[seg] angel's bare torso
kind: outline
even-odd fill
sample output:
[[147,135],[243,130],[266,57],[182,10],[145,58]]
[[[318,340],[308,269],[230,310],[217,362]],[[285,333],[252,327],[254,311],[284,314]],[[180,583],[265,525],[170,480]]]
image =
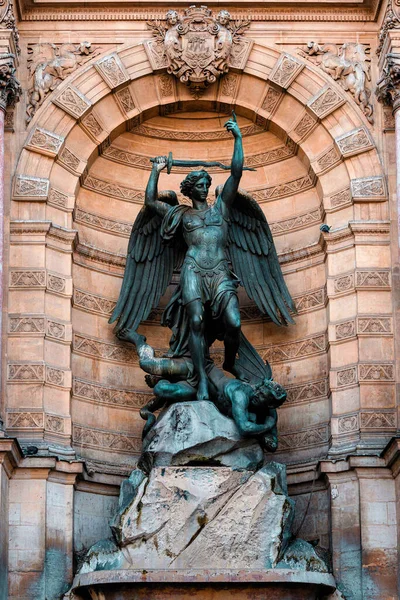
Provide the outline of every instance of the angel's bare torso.
[[225,250],[227,245],[228,227],[228,223],[222,213],[220,197],[213,207],[208,207],[204,210],[200,210],[193,208],[188,210],[183,217],[183,235],[188,248],[186,256],[192,258],[201,269],[212,269],[217,266],[220,262],[227,259]]

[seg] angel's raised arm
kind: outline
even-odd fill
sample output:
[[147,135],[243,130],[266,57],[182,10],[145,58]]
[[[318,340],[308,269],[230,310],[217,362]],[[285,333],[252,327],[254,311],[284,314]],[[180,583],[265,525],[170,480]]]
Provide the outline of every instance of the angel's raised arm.
[[236,116],[233,111],[232,117],[225,125],[226,129],[231,132],[235,139],[233,155],[231,165],[231,174],[224,186],[221,195],[222,202],[227,206],[231,206],[235,199],[239,186],[240,181],[242,174],[244,161],[244,157],[242,141],[242,135],[236,120]]
[[163,202],[158,199],[158,181],[161,170],[165,168],[167,163],[167,156],[160,156],[153,159],[152,169],[146,189],[145,194],[145,206],[146,206],[154,210],[162,219],[167,212],[171,208],[169,204]]

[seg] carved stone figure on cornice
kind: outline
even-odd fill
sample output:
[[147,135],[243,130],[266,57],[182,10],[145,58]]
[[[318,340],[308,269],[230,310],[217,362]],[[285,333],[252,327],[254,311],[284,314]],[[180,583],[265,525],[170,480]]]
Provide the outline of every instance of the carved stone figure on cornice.
[[19,38],[19,34],[16,26],[16,22],[14,14],[13,7],[11,0],[0,0],[0,28],[3,28],[12,30],[16,53],[19,55],[20,53]]
[[378,101],[388,106],[392,106],[395,111],[400,105],[400,54],[393,53],[389,53],[386,58],[386,62],[383,71],[383,75],[377,83],[376,93]]
[[344,88],[344,90],[350,92],[370,123],[373,123],[373,107],[369,100],[370,100],[371,91],[367,88],[367,82],[371,82],[370,69],[371,58],[368,56],[370,52],[370,48],[364,44],[353,42],[346,43],[339,45],[331,43],[327,44],[320,44],[310,41],[301,51],[302,56],[315,64],[328,74]]
[[93,49],[90,42],[82,42],[78,45],[68,43],[60,45],[49,43],[37,44],[32,46],[28,46],[28,68],[31,84],[28,94],[27,119],[28,124],[38,108],[42,103],[48,93],[56,88],[60,82],[81,65],[94,56],[100,53],[99,48]]
[[379,57],[380,55],[387,36],[388,31],[392,29],[400,28],[400,4],[399,0],[388,0],[386,12],[382,25],[379,36],[379,44],[376,52]]
[[22,92],[20,84],[15,75],[16,69],[14,65],[14,60],[15,56],[10,53],[5,54],[0,54],[0,109],[5,111],[8,106],[14,106],[19,99]]
[[154,60],[158,56],[157,66],[167,68],[168,73],[175,75],[181,82],[189,86],[195,97],[199,97],[208,85],[215,82],[220,76],[228,72],[230,55],[234,54],[235,46],[241,43],[241,37],[250,22],[238,21],[232,22],[230,14],[227,10],[221,10],[215,18],[211,10],[204,6],[190,6],[181,17],[175,10],[169,10],[166,14],[166,24],[159,21],[148,22],[148,26],[153,32],[157,46],[151,52]]

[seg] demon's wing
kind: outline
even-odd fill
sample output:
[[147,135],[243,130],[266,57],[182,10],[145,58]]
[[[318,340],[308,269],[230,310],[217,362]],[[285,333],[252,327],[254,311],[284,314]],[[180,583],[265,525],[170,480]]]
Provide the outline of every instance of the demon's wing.
[[[119,319],[115,329],[117,334],[124,329],[131,329],[136,330],[140,323],[147,319],[152,309],[156,307],[172,278],[173,272],[182,262],[184,247],[180,240],[174,239],[173,243],[165,242],[162,238],[160,233],[162,218],[154,212],[151,208],[144,206],[139,213],[133,225],[129,242],[124,276],[119,298],[109,321],[110,324]],[[178,203],[175,192],[169,191],[159,193],[158,199],[175,207]]]

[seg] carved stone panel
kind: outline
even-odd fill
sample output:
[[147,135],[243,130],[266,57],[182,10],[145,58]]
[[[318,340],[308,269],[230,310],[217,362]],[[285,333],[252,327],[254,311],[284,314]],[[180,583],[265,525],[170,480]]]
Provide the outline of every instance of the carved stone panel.
[[358,414],[353,414],[351,415],[346,415],[338,418],[338,433],[343,434],[350,433],[359,429],[359,425]]
[[308,101],[307,106],[321,119],[322,119],[334,111],[345,103],[345,99],[334,89],[328,85],[327,85]]
[[100,138],[101,138],[104,130],[99,118],[93,111],[81,119],[80,124],[84,130],[95,143],[98,143]]
[[366,429],[374,429],[379,430],[396,429],[397,425],[397,416],[395,411],[362,411],[360,414],[361,428]]
[[27,149],[49,156],[53,157],[57,155],[64,141],[63,137],[40,127],[36,127],[30,135],[26,145]]
[[374,145],[367,131],[363,126],[334,139],[341,153],[345,157],[352,156],[372,149]]
[[96,61],[94,65],[97,70],[110,88],[114,89],[127,82],[131,79],[126,69],[117,53],[113,53]]
[[292,56],[287,54],[282,54],[278,59],[269,76],[269,80],[284,89],[287,89],[304,67],[304,63]]
[[387,198],[386,185],[383,176],[372,176],[370,177],[366,177],[354,179],[351,180],[351,188],[352,196],[354,201],[385,201]]
[[91,107],[91,103],[89,99],[76,88],[71,85],[69,85],[51,101],[73,117],[78,118],[82,117]]
[[369,364],[359,364],[359,382],[371,382],[378,383],[393,382],[395,378],[395,372],[394,365],[389,363],[382,364],[373,363]]
[[28,201],[35,201],[44,202],[47,200],[50,183],[48,179],[32,176],[22,175],[18,175],[14,178],[13,193],[13,200]]
[[270,85],[268,85],[266,92],[261,105],[261,109],[267,112],[270,118],[275,112],[280,103],[284,96],[284,92],[281,91]]
[[126,115],[135,109],[136,107],[129,87],[125,87],[115,93],[115,98],[119,107],[124,115]]
[[390,275],[389,271],[381,270],[357,270],[355,283],[356,287],[361,288],[371,289],[390,288],[391,284],[390,279]]

